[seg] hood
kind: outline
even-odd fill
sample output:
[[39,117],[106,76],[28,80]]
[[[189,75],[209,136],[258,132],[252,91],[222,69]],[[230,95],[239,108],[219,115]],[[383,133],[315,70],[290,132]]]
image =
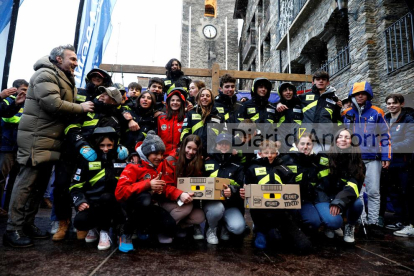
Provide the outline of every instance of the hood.
[[369,96],[367,101],[371,101],[373,98],[373,92],[370,83],[366,82],[357,82],[356,84],[355,82],[349,93],[348,98],[352,98],[354,94],[361,92],[367,92]]
[[[294,100],[297,96],[297,92],[296,88],[292,83],[288,82],[285,82],[281,84],[278,89],[278,93],[280,98],[280,102],[283,104],[287,104],[289,102],[294,101]],[[291,87],[291,88],[293,91],[293,95],[292,99],[288,101],[289,100],[284,99],[282,95],[282,91],[286,89],[287,87]]]
[[46,68],[51,69],[55,71],[57,67],[50,61],[48,56],[43,56],[45,57],[40,58],[34,65],[33,67],[35,71],[36,71],[42,68]]
[[251,96],[254,97],[259,97],[257,94],[257,90],[258,84],[263,83],[266,87],[268,91],[265,97],[267,100],[270,96],[272,85],[270,81],[268,79],[264,78],[257,78],[255,79],[254,79],[251,91]]
[[102,86],[108,87],[113,85],[111,77],[108,73],[108,72],[99,68],[95,68],[88,72],[88,73],[85,79],[86,83],[90,82],[91,78],[94,73],[99,75],[103,78],[103,82]]

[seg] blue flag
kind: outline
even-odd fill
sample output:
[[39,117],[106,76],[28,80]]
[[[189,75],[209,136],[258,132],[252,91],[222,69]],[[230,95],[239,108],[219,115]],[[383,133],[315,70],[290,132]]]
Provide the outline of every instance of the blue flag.
[[75,71],[76,87],[86,87],[85,78],[88,72],[94,68],[98,68],[102,61],[102,57],[110,37],[112,29],[111,20],[111,15],[117,0],[86,0],[84,4],[81,23],[79,30],[79,42],[77,51],[78,65]]
[[[2,85],[2,80],[3,72],[5,65],[6,54],[8,38],[10,27],[10,22],[12,13],[13,5],[14,0],[4,0],[2,1],[0,0],[0,89]],[[23,1],[25,0],[20,0],[19,8]]]

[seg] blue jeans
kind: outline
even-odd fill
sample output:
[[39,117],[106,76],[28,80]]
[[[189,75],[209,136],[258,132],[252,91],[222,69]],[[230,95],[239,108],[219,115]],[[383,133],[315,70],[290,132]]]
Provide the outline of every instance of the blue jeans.
[[229,208],[225,209],[223,203],[219,201],[210,201],[205,203],[203,208],[206,215],[206,219],[209,224],[210,228],[216,228],[221,220],[224,219],[224,224],[229,232],[237,235],[242,234],[245,228],[245,221],[243,216],[239,209],[234,207]]
[[[323,225],[330,229],[337,229],[341,227],[343,222],[342,216],[332,216],[330,213],[330,203],[325,202],[323,203],[316,203],[318,204],[306,203],[302,204],[302,208],[300,211],[304,224],[309,226],[309,228],[317,230],[321,225]],[[352,203],[350,205],[347,209],[343,211],[343,214],[346,214],[348,224],[355,225],[362,213],[363,205],[359,198]]]

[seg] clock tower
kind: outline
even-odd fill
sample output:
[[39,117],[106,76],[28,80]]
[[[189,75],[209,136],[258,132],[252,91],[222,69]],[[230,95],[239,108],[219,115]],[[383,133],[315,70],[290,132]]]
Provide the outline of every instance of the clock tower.
[[200,68],[211,68],[213,63],[219,63],[221,69],[226,69],[226,64],[228,70],[237,70],[238,66],[238,20],[233,18],[235,0],[183,0],[182,26],[181,47],[181,62],[183,67]]

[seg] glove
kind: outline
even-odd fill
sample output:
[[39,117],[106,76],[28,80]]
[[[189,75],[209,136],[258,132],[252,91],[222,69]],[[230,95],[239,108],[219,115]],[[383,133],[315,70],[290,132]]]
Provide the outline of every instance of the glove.
[[117,149],[118,157],[119,160],[124,160],[128,157],[129,153],[128,149],[125,147],[121,145],[119,145]]
[[96,160],[97,159],[97,155],[95,151],[89,146],[83,146],[80,151],[80,153],[86,160],[91,161],[91,162]]

